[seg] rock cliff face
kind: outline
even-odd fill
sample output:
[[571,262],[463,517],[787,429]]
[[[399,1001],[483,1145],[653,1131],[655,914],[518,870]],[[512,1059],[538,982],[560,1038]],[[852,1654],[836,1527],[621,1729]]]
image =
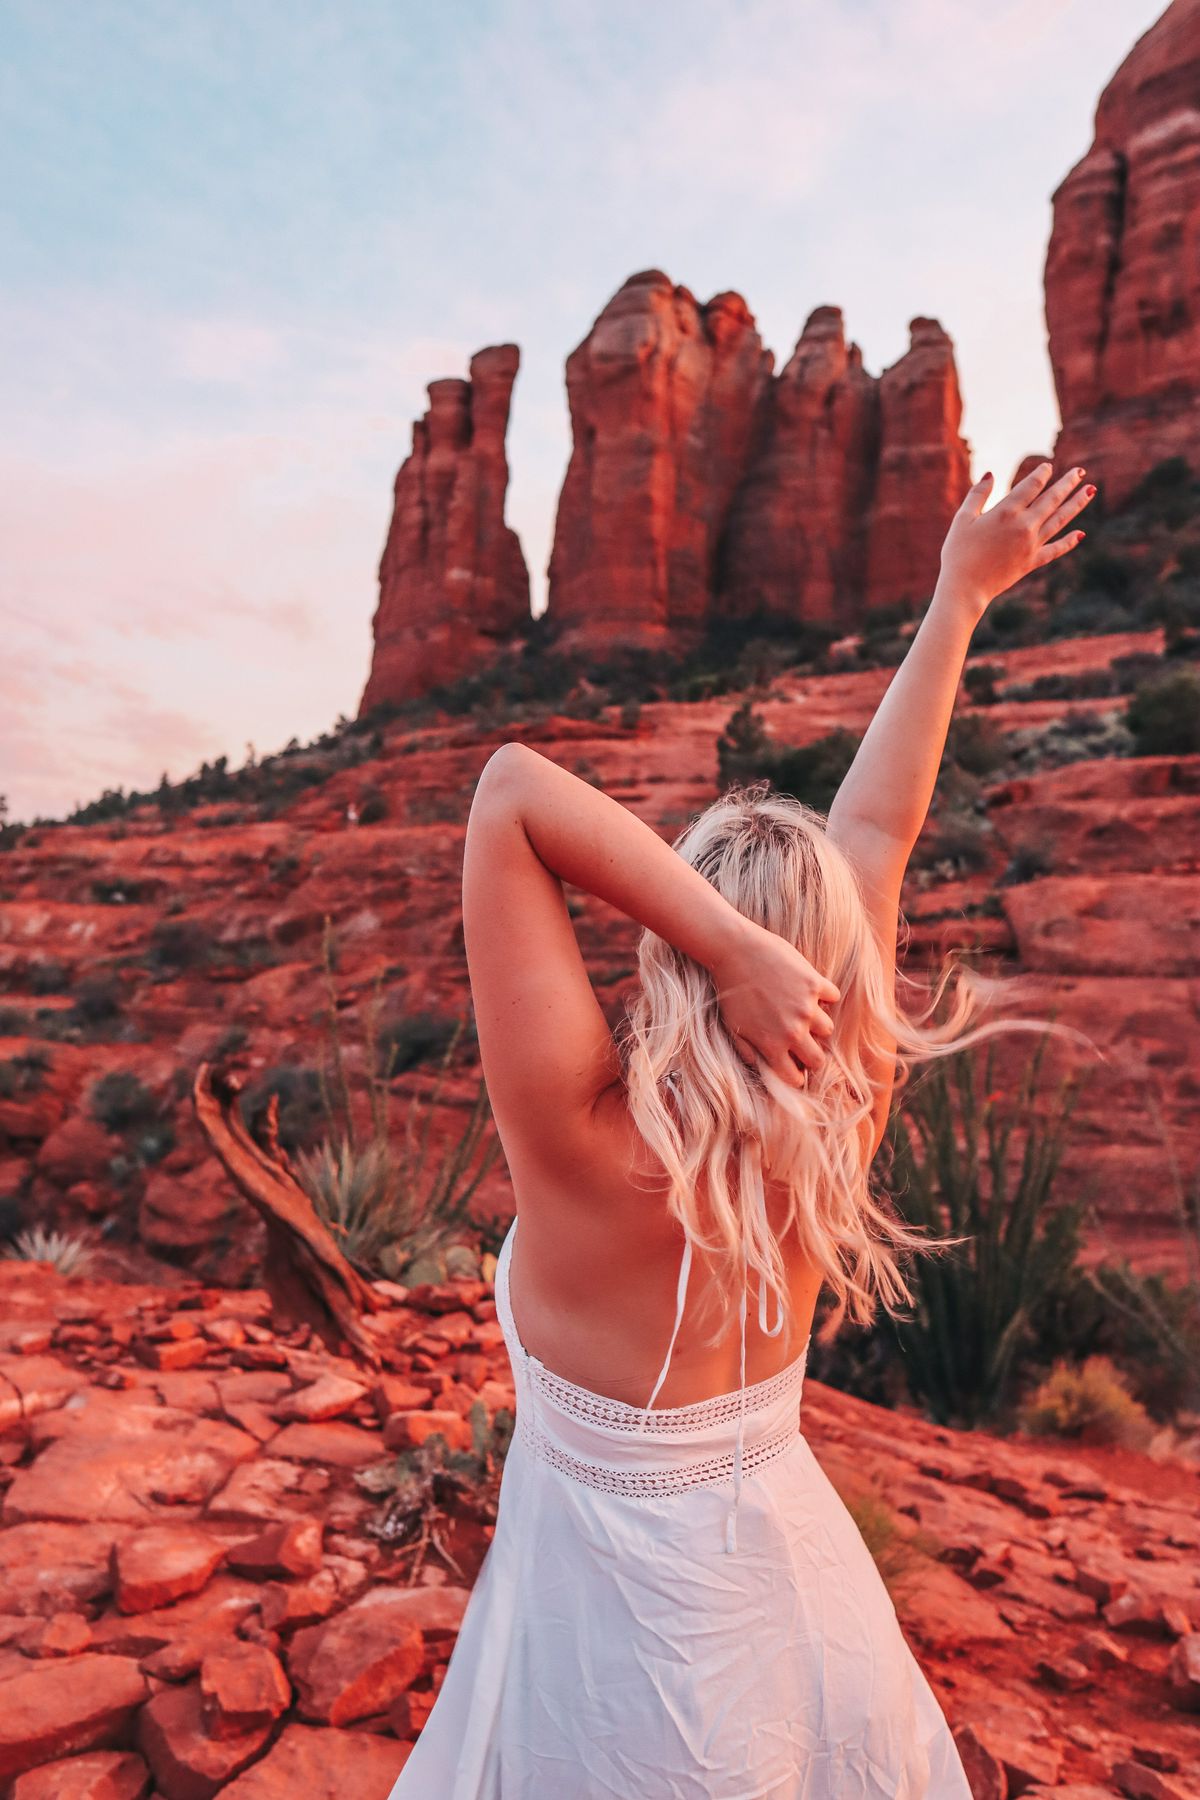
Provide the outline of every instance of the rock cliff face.
[[934,320],[914,319],[910,351],[878,379],[865,372],[859,346],[846,343],[840,310],[824,305],[811,314],[790,361],[776,380],[744,300],[724,293],[701,308],[689,291],[654,271],[634,277],[616,294],[567,364],[574,447],[560,503],[550,575],[549,616],[563,623],[565,644],[679,641],[710,617],[850,620],[865,607],[921,596],[931,588],[945,526],[969,482],[967,450],[958,430],[962,409],[950,340]]
[[866,524],[879,445],[878,383],[864,370],[858,345],[846,343],[840,309],[823,305],[810,315],[789,362],[771,386],[758,438],[723,538],[717,607],[724,616],[831,619],[844,610],[847,596],[861,591],[865,562]]
[[[908,352],[879,378],[866,373],[858,345],[846,342],[840,310],[826,305],[811,313],[789,363],[777,379],[746,302],[731,291],[703,303],[655,269],[631,277],[611,299],[566,365],[574,445],[560,496],[549,573],[549,614],[560,648],[605,650],[616,645],[683,648],[714,618],[852,622],[872,606],[925,597],[933,587],[944,530],[969,481],[967,446],[959,434],[961,403],[951,341],[935,320],[915,319]],[[508,473],[504,442],[518,350],[506,345],[475,356],[470,379],[432,382],[428,415],[414,427],[413,451],[396,479],[394,516],[381,564],[373,666],[360,709],[418,694],[484,665],[529,619],[529,580],[516,535],[503,524]]]
[[1063,425],[1055,456],[1060,465],[1080,460],[1099,477],[1108,503],[1119,503],[1158,460],[1179,454],[1200,463],[1200,253],[1200,0],[1174,0],[1154,27],[1138,41],[1099,99],[1093,145],[1054,194],[1054,220],[1044,276],[1050,351]]
[[470,361],[470,380],[444,379],[429,384],[429,411],[413,428],[413,450],[396,477],[393,515],[379,569],[380,593],[374,620],[374,655],[360,714],[384,700],[405,699],[489,662],[498,644],[512,637],[529,620],[529,579],[518,537],[503,521],[508,478],[505,445],[511,394],[520,359],[515,344],[482,349]]
[[951,339],[935,319],[918,317],[910,323],[910,348],[879,380],[880,451],[868,528],[865,600],[870,607],[927,597],[936,579],[941,545],[951,518],[970,484],[969,450],[959,431],[962,405]]
[[632,276],[612,298],[566,364],[574,447],[559,502],[549,574],[549,617],[562,623],[562,644],[658,643],[702,624],[709,608],[718,535],[743,470],[759,404],[774,366],[744,301],[734,293],[719,294],[704,306],[660,271],[651,270]]
[[914,319],[909,351],[878,379],[865,372],[859,346],[846,343],[840,309],[824,305],[811,314],[788,364],[767,393],[762,424],[724,534],[716,609],[727,616],[850,622],[865,609],[928,595],[936,578],[941,541],[970,479],[967,447],[959,432],[962,407],[950,338],[935,320]]

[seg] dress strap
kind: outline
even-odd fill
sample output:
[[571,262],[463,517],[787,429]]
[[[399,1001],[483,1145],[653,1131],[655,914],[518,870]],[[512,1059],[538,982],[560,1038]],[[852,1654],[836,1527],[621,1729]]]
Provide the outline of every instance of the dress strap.
[[[738,1424],[734,1455],[733,1478],[733,1500],[726,1519],[725,1549],[727,1553],[735,1552],[737,1545],[737,1517],[743,1478],[746,1373],[746,1344],[747,1300],[743,1284],[739,1313],[740,1341],[740,1371]],[[765,1276],[760,1270],[758,1302],[758,1320],[761,1332],[770,1337],[778,1336],[782,1328],[784,1317],[782,1302],[777,1296],[777,1318],[773,1329],[767,1325],[767,1289]]]
[[676,1311],[674,1323],[663,1364],[641,1416],[641,1430],[648,1422],[649,1414],[667,1375],[683,1316],[692,1257],[692,1241],[685,1229],[685,1240],[677,1283]]

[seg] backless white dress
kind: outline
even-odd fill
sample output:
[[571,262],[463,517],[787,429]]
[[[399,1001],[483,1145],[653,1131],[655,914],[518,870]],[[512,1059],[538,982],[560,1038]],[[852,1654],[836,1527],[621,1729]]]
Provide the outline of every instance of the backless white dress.
[[498,1256],[495,1302],[515,1374],[518,1424],[502,1475],[497,1522],[436,1705],[387,1800],[971,1800],[968,1784],[946,1721],[900,1630],[891,1600],[855,1524],[800,1433],[799,1410],[806,1352],[768,1381],[745,1384],[745,1303],[742,1308],[742,1379],[738,1391],[689,1405],[654,1410],[682,1317],[691,1260],[690,1240],[681,1259],[675,1325],[661,1373],[645,1409],[609,1399],[562,1379],[524,1349],[514,1324],[507,1285],[516,1220]]

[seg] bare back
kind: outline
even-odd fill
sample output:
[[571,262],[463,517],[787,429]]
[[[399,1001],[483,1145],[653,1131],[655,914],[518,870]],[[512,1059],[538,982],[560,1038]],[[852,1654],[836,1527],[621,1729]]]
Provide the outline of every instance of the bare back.
[[[521,1226],[511,1268],[512,1305],[520,1336],[527,1349],[551,1370],[582,1387],[635,1405],[644,1403],[662,1363],[674,1318],[683,1234],[666,1210],[666,1184],[636,1131],[620,1086],[614,1083],[597,1102],[590,1141],[572,1180],[550,1187],[538,1166],[511,1166]],[[690,1275],[686,1306],[668,1373],[656,1405],[683,1406],[737,1389],[741,1346],[735,1313],[717,1346],[706,1344],[715,1317],[702,1300],[708,1273],[704,1258],[697,1252]],[[772,1377],[797,1358],[809,1333],[821,1282],[821,1276],[785,1245],[792,1309],[792,1337],[762,1335],[754,1294],[749,1295],[745,1367],[750,1384]],[[780,1197],[768,1192],[769,1215],[776,1224]]]

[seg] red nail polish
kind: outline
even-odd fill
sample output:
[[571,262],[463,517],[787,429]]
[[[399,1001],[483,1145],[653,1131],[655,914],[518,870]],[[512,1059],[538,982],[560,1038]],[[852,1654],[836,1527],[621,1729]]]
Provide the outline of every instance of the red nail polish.
[[1096,491],[1097,491],[1095,485],[1089,485],[1085,492],[1089,498],[1095,495]]

